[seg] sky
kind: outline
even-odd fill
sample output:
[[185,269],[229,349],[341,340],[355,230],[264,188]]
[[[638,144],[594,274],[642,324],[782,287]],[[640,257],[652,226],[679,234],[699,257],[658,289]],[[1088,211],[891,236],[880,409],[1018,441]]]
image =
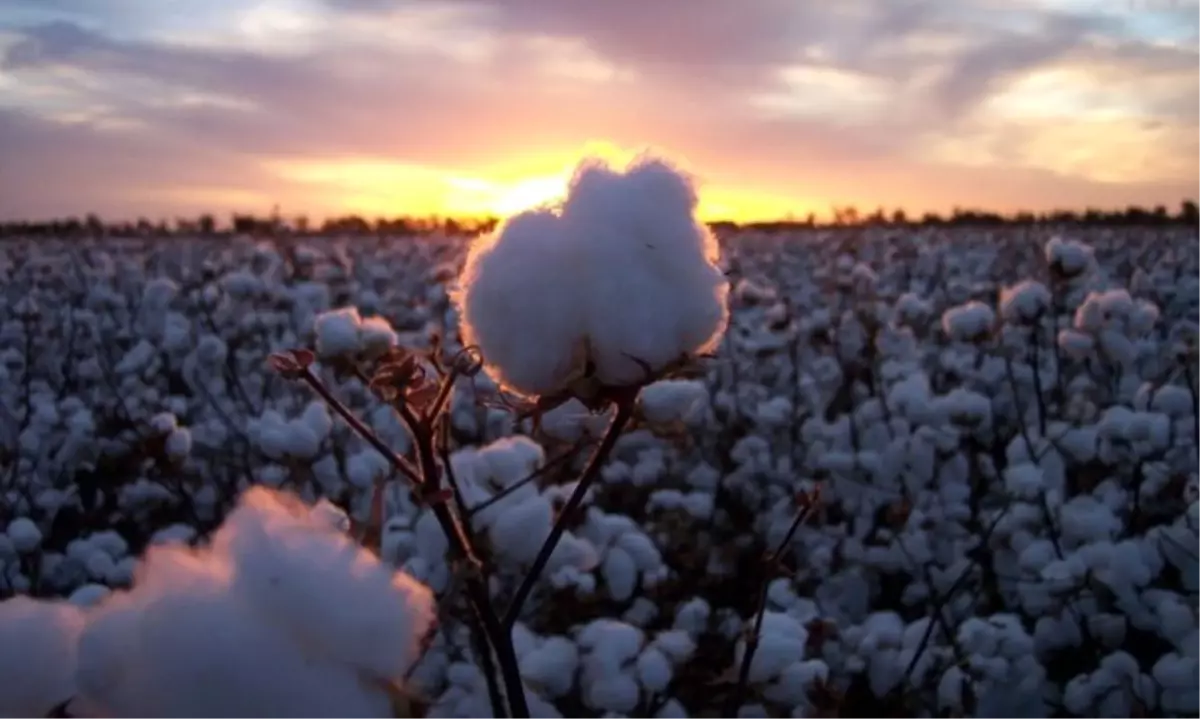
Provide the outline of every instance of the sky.
[[1196,197],[1200,159],[1200,0],[5,0],[0,6],[0,219],[37,219],[94,212],[108,218],[160,218],[280,210],[285,216],[504,215],[560,195],[580,157],[597,156],[620,165],[644,150],[667,156],[696,177],[706,218],[744,220],[827,214],[832,206],[903,207],[911,213],[962,206],[1000,210],[1167,204]]

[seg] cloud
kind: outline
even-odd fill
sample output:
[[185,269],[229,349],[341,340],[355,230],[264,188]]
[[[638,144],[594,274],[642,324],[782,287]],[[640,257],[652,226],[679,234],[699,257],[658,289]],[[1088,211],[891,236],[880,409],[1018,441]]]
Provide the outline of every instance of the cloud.
[[[796,197],[799,206],[841,201],[904,203],[943,208],[953,204],[1044,204],[1048,199],[1196,194],[1197,48],[1164,17],[1114,13],[1103,4],[1058,0],[973,0],[952,4],[927,0],[848,0],[834,4],[788,0],[692,0],[687,14],[670,4],[628,0],[573,4],[554,0],[261,0],[249,3],[184,1],[168,13],[128,0],[99,4],[49,0],[14,0],[15,12],[0,25],[0,142],[25,164],[0,168],[6,215],[121,207],[121,212],[173,212],[213,202],[250,203],[282,197],[336,209],[366,195],[394,204],[462,179],[494,184],[499,176],[551,174],[589,139],[601,138],[626,147],[649,145],[680,155],[725,196]],[[362,188],[371,177],[414,190]],[[338,198],[336,178],[358,168]],[[372,175],[362,167],[406,168]]]

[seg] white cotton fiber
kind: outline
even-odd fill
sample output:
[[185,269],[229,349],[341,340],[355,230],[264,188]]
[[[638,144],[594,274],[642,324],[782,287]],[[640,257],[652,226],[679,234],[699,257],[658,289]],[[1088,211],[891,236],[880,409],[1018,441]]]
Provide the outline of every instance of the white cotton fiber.
[[662,161],[644,157],[622,172],[592,161],[579,165],[560,211],[544,209],[519,214],[471,247],[455,297],[460,308],[464,343],[480,345],[488,371],[510,390],[527,395],[547,394],[563,389],[590,365],[596,379],[610,385],[640,382],[646,373],[639,360],[656,370],[686,354],[707,351],[720,339],[726,320],[727,282],[716,264],[720,253],[714,237],[695,217],[697,199],[689,178]]
[[70,699],[75,693],[76,644],[84,625],[84,615],[78,607],[64,602],[41,601],[18,595],[0,603],[0,716],[15,717],[46,716],[56,706]]
[[461,278],[457,299],[461,307],[463,343],[480,346],[490,373],[507,388],[529,395],[549,394],[560,388],[585,362],[583,306],[576,296],[581,293],[579,246],[566,238],[560,217],[547,210],[525,212],[507,220],[496,232],[477,241],[470,249]]
[[33,521],[25,517],[17,517],[10,522],[7,528],[7,535],[16,551],[20,553],[27,553],[34,552],[41,545],[43,538],[42,532]]
[[1050,306],[1052,299],[1051,293],[1042,283],[1031,280],[1026,280],[1016,285],[1002,290],[1000,301],[1000,314],[1006,320],[1014,322],[1029,322],[1037,320]]
[[991,329],[995,320],[995,313],[991,307],[978,301],[973,301],[946,310],[942,318],[942,326],[945,333],[953,340],[966,342],[978,340],[986,335]]
[[654,423],[667,423],[687,419],[708,397],[708,391],[704,383],[696,380],[668,379],[652,383],[643,388],[639,395],[640,406],[647,421]]
[[213,538],[214,551],[227,553],[235,568],[233,589],[319,653],[383,677],[398,677],[415,659],[416,641],[432,623],[430,591],[403,574],[391,572],[369,553],[355,545],[351,539],[314,519],[305,508],[284,495],[252,488]]
[[434,621],[431,591],[404,574],[392,572],[331,525],[322,507],[311,508],[290,497],[259,487],[247,491],[206,548],[194,549],[175,544],[150,547],[137,570],[132,589],[107,596],[92,610],[79,644],[77,712],[102,716],[389,716],[390,704],[382,683],[399,680],[416,659],[419,642]]

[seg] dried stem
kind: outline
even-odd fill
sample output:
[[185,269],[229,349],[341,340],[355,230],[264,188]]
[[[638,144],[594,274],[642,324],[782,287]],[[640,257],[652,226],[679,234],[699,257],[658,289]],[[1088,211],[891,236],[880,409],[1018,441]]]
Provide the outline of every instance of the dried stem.
[[802,523],[812,514],[817,505],[815,497],[808,496],[802,507],[796,513],[784,537],[774,550],[764,560],[764,575],[759,587],[752,633],[746,639],[746,647],[743,653],[739,667],[737,681],[729,698],[725,713],[730,716],[737,716],[747,689],[752,661],[757,649],[764,620],[769,585],[780,567],[781,560]]
[[422,479],[411,463],[394,451],[348,409],[309,368],[304,368],[300,378],[322,397],[324,401],[348,423],[355,432],[385,457],[394,468],[398,471],[415,487],[422,485]]
[[[468,598],[478,616],[495,653],[507,696],[511,717],[528,717],[530,713],[509,626],[501,623],[492,603],[482,565],[474,551],[462,524],[451,510],[449,504],[444,501],[431,501],[431,508],[448,541],[453,561],[461,566],[466,583]],[[436,497],[441,490],[441,473],[438,465],[435,444],[436,434],[429,420],[418,417],[403,401],[396,404],[398,413],[412,434],[424,482],[421,488],[429,498]]]
[[[503,713],[505,698],[509,717],[529,717],[530,712],[511,635],[511,631],[527,598],[563,534],[570,518],[575,512],[632,415],[639,387],[622,390],[613,397],[617,410],[604,437],[594,450],[574,490],[532,565],[519,586],[502,620],[493,606],[485,568],[474,549],[467,521],[480,507],[466,509],[451,472],[445,429],[445,411],[454,381],[462,373],[456,368],[446,376],[435,398],[425,411],[420,411],[399,397],[392,405],[409,432],[415,447],[418,466],[392,450],[340,400],[308,367],[284,358],[284,366],[311,387],[353,430],[386,458],[394,468],[408,479],[418,500],[427,503],[447,538],[452,566],[465,583],[467,597],[486,642],[477,642],[481,665],[488,678],[493,711],[499,716]],[[495,679],[497,667],[504,687],[503,698]],[[453,491],[442,490],[443,472]]]
[[575,513],[611,451],[624,428],[632,417],[637,393],[634,389],[622,395],[616,402],[616,411],[601,441],[593,451],[571,495],[559,514],[549,534],[509,604],[503,620],[504,627],[509,631],[514,626],[529,595],[566,529],[567,524]]
[[463,515],[469,518],[473,517],[480,512],[497,503],[529,483],[535,481],[553,469],[565,463],[573,458],[583,442],[581,441],[570,449],[559,454],[547,461],[524,477],[484,500],[466,509]]

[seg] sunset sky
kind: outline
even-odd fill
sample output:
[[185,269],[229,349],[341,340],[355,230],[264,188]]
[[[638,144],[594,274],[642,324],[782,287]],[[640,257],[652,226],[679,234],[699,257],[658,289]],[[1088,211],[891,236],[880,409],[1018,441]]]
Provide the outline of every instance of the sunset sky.
[[589,151],[620,162],[646,146],[677,159],[701,180],[702,211],[708,218],[771,219],[847,204],[943,210],[958,205],[998,209],[1169,204],[1197,195],[1200,148],[1197,0],[5,0],[0,10],[0,219],[35,218],[96,212],[110,218],[167,217],[280,208],[285,215],[504,214],[559,194],[574,160]]

